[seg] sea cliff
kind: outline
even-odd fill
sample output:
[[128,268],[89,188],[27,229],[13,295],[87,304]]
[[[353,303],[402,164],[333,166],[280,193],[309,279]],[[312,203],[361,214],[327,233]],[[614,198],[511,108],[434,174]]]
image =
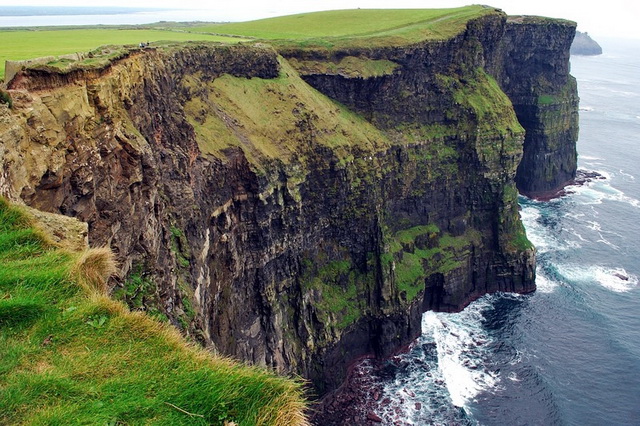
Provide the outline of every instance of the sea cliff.
[[574,23],[540,18],[509,18],[499,10],[485,8],[453,36],[400,46],[315,48],[286,43],[241,45],[185,44],[127,51],[104,66],[62,69],[37,66],[21,70],[6,84],[14,106],[0,105],[0,194],[44,211],[66,214],[88,223],[90,244],[111,246],[120,264],[119,276],[111,283],[112,293],[136,308],[168,320],[192,338],[217,352],[309,378],[319,396],[339,386],[352,360],[365,355],[388,356],[419,335],[421,314],[428,309],[456,311],[484,294],[497,291],[534,292],[535,254],[519,219],[516,186],[527,195],[557,189],[575,174],[575,139],[577,132],[577,101],[575,81],[568,73],[568,51],[575,28]]

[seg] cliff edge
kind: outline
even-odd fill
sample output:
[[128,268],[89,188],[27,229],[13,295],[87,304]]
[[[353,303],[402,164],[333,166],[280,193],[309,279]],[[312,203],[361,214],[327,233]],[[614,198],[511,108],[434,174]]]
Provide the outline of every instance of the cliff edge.
[[568,73],[568,51],[576,24],[540,18],[510,18],[494,8],[474,6],[436,18],[450,17],[449,32],[441,33],[436,24],[414,23],[409,33],[386,35],[375,43],[364,42],[372,36],[310,41],[270,40],[245,45],[185,44],[127,52],[102,67],[72,67],[62,70],[39,66],[20,70],[8,85],[13,107],[0,105],[0,193],[42,210],[73,216],[89,223],[89,242],[112,247],[121,264],[119,274],[112,291],[131,306],[166,318],[181,330],[215,351],[310,379],[319,395],[339,386],[351,361],[363,355],[387,356],[419,335],[421,314],[428,309],[456,311],[486,293],[500,291],[527,293],[535,290],[535,253],[519,220],[516,185],[527,194],[562,186],[575,172],[575,137],[577,133],[577,101],[575,81]]

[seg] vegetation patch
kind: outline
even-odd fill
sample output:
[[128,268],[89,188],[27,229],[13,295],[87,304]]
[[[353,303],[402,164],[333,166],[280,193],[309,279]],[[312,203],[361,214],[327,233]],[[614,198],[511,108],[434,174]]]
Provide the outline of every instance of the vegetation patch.
[[146,274],[143,264],[133,265],[133,271],[124,282],[121,287],[115,288],[112,293],[112,297],[116,299],[125,302],[129,308],[135,311],[144,311],[150,316],[160,321],[168,322],[167,316],[159,309],[160,301],[157,292],[157,287],[153,279]]
[[454,98],[456,102],[471,109],[475,116],[477,126],[480,133],[493,134],[498,133],[508,135],[525,133],[516,117],[511,102],[507,96],[500,88],[497,82],[482,69],[478,68],[470,72],[462,78],[441,75],[437,76],[441,82],[454,89]]
[[318,301],[315,304],[316,312],[325,326],[333,326],[339,329],[343,329],[357,321],[366,311],[366,297],[362,297],[368,283],[374,279],[372,274],[363,274],[356,270],[350,261],[344,260],[330,262],[320,267],[314,266],[312,262],[308,260],[303,263],[303,270],[301,276],[302,289]]
[[260,165],[264,159],[281,161],[287,164],[293,161],[304,163],[307,154],[317,146],[331,147],[338,159],[350,156],[352,148],[356,147],[363,152],[373,152],[385,149],[390,144],[385,135],[361,117],[339,104],[331,100],[306,84],[286,60],[280,57],[281,73],[276,79],[244,78],[224,75],[212,81],[203,81],[199,75],[186,76],[182,83],[190,96],[185,105],[185,113],[196,134],[199,147],[203,153],[223,157],[225,148],[240,147],[253,164]]
[[541,105],[549,105],[557,103],[557,100],[555,96],[551,95],[539,95],[538,100],[538,104]]
[[5,104],[10,108],[12,108],[13,104],[13,101],[9,93],[6,92],[2,90],[0,90],[0,104]]
[[47,237],[34,229],[29,218],[19,209],[0,199],[0,286],[0,423],[5,424],[222,424],[232,422],[241,425],[266,424],[306,424],[301,383],[255,368],[214,357],[210,353],[190,345],[170,326],[155,321],[141,312],[131,313],[124,305],[101,294],[95,284],[92,291],[78,284],[71,273],[81,254],[61,250],[49,243]]
[[388,270],[388,265],[393,262],[395,266],[394,272],[398,291],[404,295],[406,302],[410,303],[424,291],[425,279],[435,273],[445,274],[462,266],[464,261],[468,257],[470,248],[474,245],[480,244],[481,236],[476,230],[469,229],[463,235],[455,236],[441,232],[435,224],[429,224],[414,227],[399,231],[387,238],[388,253],[382,255],[382,261],[385,265],[385,269]]

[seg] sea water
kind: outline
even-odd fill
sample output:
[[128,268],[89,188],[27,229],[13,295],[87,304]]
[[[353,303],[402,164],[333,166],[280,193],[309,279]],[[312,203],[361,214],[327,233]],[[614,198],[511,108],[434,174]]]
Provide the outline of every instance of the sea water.
[[229,20],[228,16],[218,10],[159,9],[124,8],[106,7],[52,7],[42,6],[38,7],[0,6],[0,28],[7,27],[63,26],[82,25],[133,25],[154,23],[162,21],[175,21],[179,22],[194,21],[222,21]]
[[388,368],[384,385],[386,404],[378,406],[377,411],[387,424],[546,425],[640,425],[640,216],[640,41],[612,41],[603,42],[605,53],[599,57],[571,57],[572,73],[577,79],[580,97],[579,169],[598,173],[603,177],[579,186],[569,186],[567,195],[546,203],[520,197],[521,215],[530,239],[537,248],[537,292],[531,295],[497,294],[483,297],[458,314],[426,312],[422,323],[423,333],[409,353],[402,355],[397,367]]

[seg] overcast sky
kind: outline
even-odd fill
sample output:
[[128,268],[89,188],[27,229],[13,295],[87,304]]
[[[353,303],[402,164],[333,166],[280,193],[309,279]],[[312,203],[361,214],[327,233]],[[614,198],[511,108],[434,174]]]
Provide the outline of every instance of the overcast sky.
[[[354,8],[417,8],[456,7],[474,3],[473,0],[328,0],[321,1],[291,0],[278,1],[274,0],[220,0],[216,1],[196,0],[95,0],[91,2],[84,0],[0,0],[0,5],[94,6],[114,6],[211,9],[209,13],[203,15],[203,19],[234,21],[249,20],[289,14],[319,10]],[[640,0],[610,0],[600,1],[576,0],[486,0],[487,4],[501,8],[508,14],[530,14],[570,19],[578,22],[578,29],[589,33],[595,36],[608,37],[640,38]],[[484,4],[484,0],[475,2]]]

